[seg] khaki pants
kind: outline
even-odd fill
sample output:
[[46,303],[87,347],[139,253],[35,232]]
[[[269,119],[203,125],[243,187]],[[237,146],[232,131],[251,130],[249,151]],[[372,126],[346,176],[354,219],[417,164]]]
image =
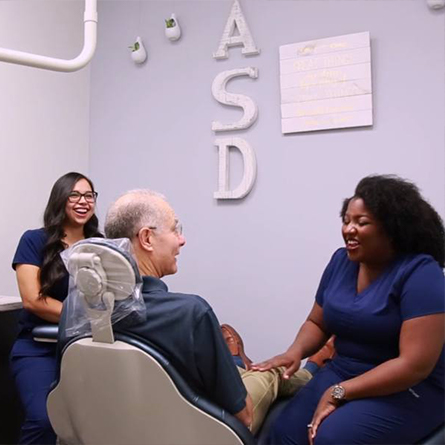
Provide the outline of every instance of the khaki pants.
[[253,403],[253,421],[251,430],[254,435],[259,429],[270,407],[277,397],[285,397],[294,394],[312,378],[312,374],[305,369],[300,369],[287,380],[282,379],[281,376],[285,368],[273,369],[265,372],[253,371],[246,371],[244,368],[237,367],[247,391],[251,398]]

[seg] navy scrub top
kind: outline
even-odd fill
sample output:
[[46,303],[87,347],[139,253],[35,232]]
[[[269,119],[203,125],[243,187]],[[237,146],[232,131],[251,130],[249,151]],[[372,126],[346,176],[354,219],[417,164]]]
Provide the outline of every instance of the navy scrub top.
[[[20,240],[15,254],[13,259],[12,266],[15,270],[17,265],[22,264],[27,264],[41,267],[43,262],[43,250],[48,238],[44,228],[25,231]],[[31,331],[36,326],[44,324],[50,324],[50,322],[42,319],[29,311],[22,309],[19,320],[19,334],[18,338],[31,338]],[[64,276],[54,284],[48,293],[49,296],[63,302],[68,293],[69,275],[67,271]]]
[[[399,356],[399,338],[402,323],[406,320],[427,315],[445,312],[445,287],[444,274],[438,263],[430,255],[401,255],[375,280],[362,293],[357,293],[357,283],[359,264],[348,260],[346,249],[342,248],[335,252],[323,275],[316,296],[316,301],[323,309],[324,322],[329,331],[337,336],[335,343],[338,357],[334,361],[345,374],[345,378],[350,378],[363,373],[386,361]],[[427,380],[443,389],[445,377],[444,349],[441,355],[434,369]]]

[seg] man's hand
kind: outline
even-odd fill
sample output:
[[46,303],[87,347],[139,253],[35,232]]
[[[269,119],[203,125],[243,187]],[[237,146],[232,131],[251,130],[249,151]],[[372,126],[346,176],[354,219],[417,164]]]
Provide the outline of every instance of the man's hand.
[[248,393],[245,400],[246,404],[245,408],[233,415],[237,418],[250,430],[253,422],[253,404],[251,398],[249,394]]
[[299,357],[287,352],[284,353],[276,356],[263,362],[257,364],[253,364],[251,367],[252,370],[264,372],[274,368],[284,366],[286,369],[281,378],[287,379],[291,377],[299,368],[301,363],[301,359]]

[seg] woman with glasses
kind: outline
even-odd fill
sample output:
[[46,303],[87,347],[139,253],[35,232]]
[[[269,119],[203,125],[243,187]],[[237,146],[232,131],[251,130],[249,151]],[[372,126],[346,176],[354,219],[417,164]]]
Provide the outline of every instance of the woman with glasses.
[[23,303],[23,309],[20,316],[18,337],[11,351],[11,366],[25,413],[25,418],[21,432],[20,444],[56,444],[56,436],[50,424],[46,409],[46,400],[49,389],[56,376],[56,345],[49,343],[37,343],[32,338],[32,329],[40,324],[58,323],[62,309],[62,303],[68,292],[68,274],[60,257],[60,252],[80,240],[101,235],[98,229],[98,219],[94,213],[97,194],[91,181],[80,173],[70,172],[58,179],[53,186],[44,214],[44,228],[25,231],[21,238],[12,265],[16,271],[19,290]]

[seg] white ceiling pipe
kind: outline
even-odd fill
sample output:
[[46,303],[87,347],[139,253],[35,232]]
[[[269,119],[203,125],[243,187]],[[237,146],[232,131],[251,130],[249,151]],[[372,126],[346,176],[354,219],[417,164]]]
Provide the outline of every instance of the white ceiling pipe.
[[80,54],[75,58],[70,60],[53,58],[9,49],[0,48],[0,61],[56,71],[67,72],[74,72],[84,67],[89,63],[93,56],[96,48],[97,36],[97,0],[85,0],[84,27],[84,46]]

